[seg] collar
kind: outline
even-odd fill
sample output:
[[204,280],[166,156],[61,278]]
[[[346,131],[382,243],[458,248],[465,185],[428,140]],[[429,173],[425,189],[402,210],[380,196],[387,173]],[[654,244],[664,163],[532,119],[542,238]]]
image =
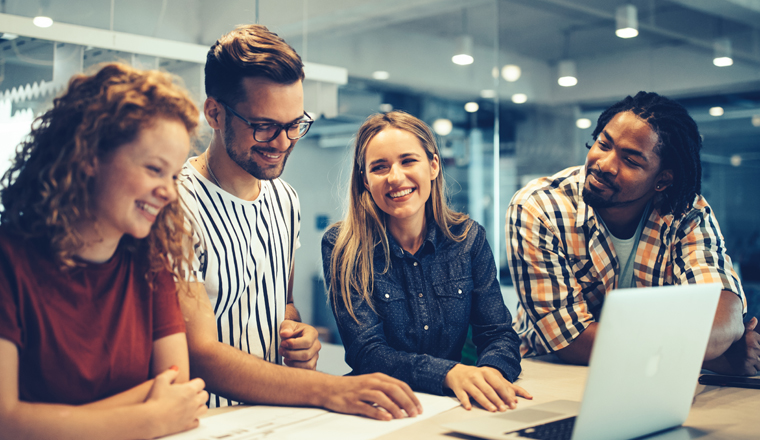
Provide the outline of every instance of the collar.
[[[429,253],[435,253],[439,240],[444,236],[437,224],[432,218],[427,218],[427,230],[425,238],[416,255],[423,255]],[[392,255],[398,258],[404,258],[405,252],[393,235],[388,232],[386,234],[388,240],[389,248]]]

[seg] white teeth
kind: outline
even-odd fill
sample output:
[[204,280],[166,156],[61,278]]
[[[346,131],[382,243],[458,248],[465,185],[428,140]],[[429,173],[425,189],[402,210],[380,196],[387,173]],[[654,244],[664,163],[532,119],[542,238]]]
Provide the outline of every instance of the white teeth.
[[275,159],[277,159],[281,156],[277,155],[272,155],[264,153],[260,153],[263,155],[268,158]]
[[413,192],[413,189],[411,188],[409,189],[408,189],[396,192],[393,192],[389,194],[391,198],[397,198],[402,197],[409,194]]
[[152,215],[157,215],[160,209],[144,202],[138,202],[137,204],[138,208],[139,208]]

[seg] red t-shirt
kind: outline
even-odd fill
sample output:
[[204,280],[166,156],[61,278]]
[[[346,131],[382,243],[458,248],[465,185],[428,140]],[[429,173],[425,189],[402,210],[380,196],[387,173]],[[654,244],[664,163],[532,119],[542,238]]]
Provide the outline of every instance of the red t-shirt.
[[19,388],[21,401],[80,404],[96,401],[129,389],[149,379],[153,341],[172,334],[184,332],[185,328],[172,275],[167,272],[155,277],[153,292],[145,279],[147,260],[134,255],[120,246],[110,260],[101,264],[89,264],[63,272],[46,247],[35,242],[22,240],[0,227],[0,337],[15,343],[19,351]]

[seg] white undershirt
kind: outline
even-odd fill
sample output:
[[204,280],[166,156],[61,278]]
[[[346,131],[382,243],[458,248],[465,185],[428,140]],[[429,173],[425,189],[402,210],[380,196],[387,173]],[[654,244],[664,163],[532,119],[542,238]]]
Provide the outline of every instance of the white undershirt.
[[[634,242],[636,238],[636,234],[628,239],[620,239],[616,237],[610,232],[609,236],[613,244],[615,251],[617,255],[619,265],[619,269],[622,273],[622,271],[626,266],[628,261],[631,256],[634,246]],[[619,281],[622,283],[623,279]]]

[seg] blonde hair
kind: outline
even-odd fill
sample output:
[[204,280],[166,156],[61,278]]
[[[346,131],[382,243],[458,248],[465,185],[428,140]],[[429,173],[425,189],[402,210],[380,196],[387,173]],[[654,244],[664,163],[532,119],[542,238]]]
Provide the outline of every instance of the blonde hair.
[[[425,123],[410,114],[400,111],[394,111],[384,114],[376,114],[368,117],[357,133],[349,191],[347,212],[344,220],[335,224],[339,230],[333,250],[330,264],[331,282],[329,290],[334,308],[341,298],[350,315],[359,323],[355,314],[351,291],[357,292],[360,298],[374,309],[371,297],[374,280],[374,254],[376,246],[381,245],[385,261],[385,266],[382,273],[386,273],[390,266],[389,256],[390,252],[386,231],[386,214],[377,206],[364,183],[364,170],[367,146],[376,135],[387,128],[394,128],[406,131],[417,137],[426,153],[429,161],[440,155],[433,133]],[[442,169],[431,183],[431,194],[425,205],[426,216],[432,215],[435,222],[447,238],[459,242],[466,238],[470,225],[459,235],[452,234],[449,227],[464,223],[469,216],[448,208],[444,175]]]

